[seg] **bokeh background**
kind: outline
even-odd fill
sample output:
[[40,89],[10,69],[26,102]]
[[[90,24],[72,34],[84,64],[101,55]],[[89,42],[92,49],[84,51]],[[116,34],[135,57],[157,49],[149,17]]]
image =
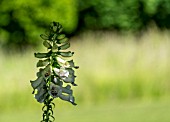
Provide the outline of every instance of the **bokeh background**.
[[71,45],[70,50],[75,51],[74,60],[81,67],[76,72],[77,77],[76,82],[79,86],[73,88],[78,106],[74,106],[59,99],[55,100],[56,107],[54,111],[56,122],[66,121],[75,122],[153,122],[170,122],[170,41],[170,0],[90,0],[37,0],[33,1],[27,0],[0,0],[0,122],[39,122],[42,118],[42,113],[41,108],[43,105],[36,102],[32,94],[32,89],[29,81],[35,79],[37,70],[36,65],[37,60],[33,55],[34,52],[38,52],[45,51],[42,45],[41,39],[39,35],[43,33],[51,21],[58,21],[63,25],[64,31],[70,39]]

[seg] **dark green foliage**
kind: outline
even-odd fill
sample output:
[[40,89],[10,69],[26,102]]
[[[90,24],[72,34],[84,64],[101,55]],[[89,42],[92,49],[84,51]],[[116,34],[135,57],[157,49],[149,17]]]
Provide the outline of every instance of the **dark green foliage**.
[[122,1],[114,0],[103,0],[105,1],[99,0],[88,1],[86,0],[82,0],[80,1],[79,12],[80,18],[79,23],[79,27],[85,27],[89,29],[114,29],[112,28],[119,30],[140,30],[145,28],[152,22],[156,23],[156,25],[162,28],[167,27],[165,28],[170,28],[170,22],[169,24],[170,18],[170,1],[168,0],[120,0]]
[[[33,1],[27,0],[0,0],[0,45],[4,46],[8,49],[14,48],[18,50],[22,49],[23,50],[30,46],[37,46],[39,41],[38,42],[39,39],[36,35],[45,28],[48,27],[47,23],[50,23],[52,19],[53,20],[59,21],[63,24],[64,28],[64,32],[68,34],[72,33],[75,29],[77,24],[78,15],[77,17],[77,4],[76,0],[48,0],[50,1],[42,0],[37,0]],[[62,32],[62,29],[56,31]],[[42,38],[46,38],[46,37],[42,35]],[[54,27],[55,31],[56,27]]]
[[[75,81],[75,77],[73,68],[77,68],[79,67],[75,66],[73,60],[65,59],[62,58],[65,57],[69,57],[73,56],[73,52],[70,51],[60,52],[60,50],[65,50],[69,48],[70,46],[70,42],[69,44],[68,39],[62,31],[62,25],[57,22],[52,22],[50,26],[46,32],[46,34],[41,34],[40,37],[44,40],[43,43],[44,47],[46,47],[48,51],[47,53],[36,53],[33,55],[37,58],[42,59],[37,62],[37,67],[41,67],[37,73],[37,79],[34,81],[30,81],[33,89],[33,94],[35,94],[35,98],[38,102],[43,103],[44,103],[43,112],[43,118],[42,122],[51,122],[51,118],[52,119],[54,120],[53,113],[53,107],[54,103],[52,102],[54,98],[59,98],[62,100],[67,101],[73,104],[74,105],[76,105],[75,100],[73,96],[73,92],[70,85],[69,84],[73,84],[71,85],[76,86]],[[66,39],[68,40],[66,41],[60,41],[63,40]],[[65,87],[64,84],[67,84]]]

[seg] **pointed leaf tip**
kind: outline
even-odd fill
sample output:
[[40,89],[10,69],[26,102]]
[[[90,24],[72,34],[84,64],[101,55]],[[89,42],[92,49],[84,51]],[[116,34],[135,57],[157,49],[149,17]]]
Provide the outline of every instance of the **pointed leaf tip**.
[[69,48],[70,47],[70,43],[65,43],[65,44],[57,48],[60,50],[64,50]]
[[64,57],[69,57],[73,56],[74,53],[70,51],[66,52],[58,52],[59,54],[60,55]]
[[37,58],[45,58],[49,57],[48,53],[34,53],[34,56]]
[[48,40],[49,38],[49,37],[43,34],[41,34],[40,37],[44,40]]
[[44,46],[48,48],[48,49],[52,47],[50,43],[49,43],[46,39],[43,43]]

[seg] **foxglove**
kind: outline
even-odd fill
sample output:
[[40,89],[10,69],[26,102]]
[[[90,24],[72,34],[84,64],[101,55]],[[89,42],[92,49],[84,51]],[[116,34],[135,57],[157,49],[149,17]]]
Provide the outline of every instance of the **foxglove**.
[[33,94],[35,95],[35,99],[40,103],[44,103],[44,105],[42,109],[44,113],[43,114],[43,118],[42,122],[49,122],[54,121],[53,111],[53,107],[56,105],[52,101],[56,98],[58,98],[62,100],[67,101],[73,104],[74,105],[76,105],[74,96],[73,95],[73,90],[71,89],[71,85],[76,87],[74,69],[76,69],[79,67],[77,65],[76,67],[72,59],[69,59],[73,56],[74,52],[68,51],[64,51],[70,47],[70,44],[68,39],[65,34],[64,35],[62,31],[63,29],[61,24],[57,22],[52,22],[49,27],[45,33],[46,34],[41,34],[40,36],[43,40],[43,45],[47,48],[47,52],[43,53],[35,53],[34,56],[39,59],[36,66],[40,69],[39,70],[36,75],[37,75],[37,79],[33,81],[30,81],[31,85],[33,89]]

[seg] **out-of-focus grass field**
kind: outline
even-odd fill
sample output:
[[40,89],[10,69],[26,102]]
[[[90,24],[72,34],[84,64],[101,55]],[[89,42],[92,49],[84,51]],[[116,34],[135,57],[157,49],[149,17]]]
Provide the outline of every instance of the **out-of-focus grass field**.
[[[122,36],[111,32],[87,32],[75,37],[71,39],[71,50],[75,52],[74,59],[76,63],[81,68],[76,71],[77,78],[76,81],[79,87],[74,87],[74,93],[78,106],[75,107],[68,103],[63,102],[60,100],[55,100],[56,105],[55,112],[56,122],[66,121],[75,122],[81,121],[82,122],[151,122],[169,122],[170,120],[170,73],[170,35],[167,31],[161,32],[155,29],[147,32],[143,35],[138,37],[131,35]],[[1,77],[0,86],[0,122],[37,122],[41,120],[41,105],[35,101],[32,94],[31,95],[32,90],[30,86],[29,80],[34,80],[37,69],[35,66],[37,61],[33,56],[33,51],[27,51],[27,53],[6,55],[1,52],[0,55],[0,79]],[[36,50],[37,52],[41,50]]]
[[[113,104],[113,103],[102,105],[84,106],[80,105],[76,107],[67,107],[69,106],[56,108],[55,112],[56,122],[67,122],[65,121],[74,122],[169,122],[170,118],[169,116],[170,110],[170,104],[167,102],[162,102],[142,103],[136,103],[130,102],[132,103],[126,102],[128,103],[121,103]],[[26,109],[21,111],[14,110],[10,112],[1,113],[0,117],[0,121],[3,122],[40,122],[41,113],[40,110],[34,110],[34,109],[31,111]]]

